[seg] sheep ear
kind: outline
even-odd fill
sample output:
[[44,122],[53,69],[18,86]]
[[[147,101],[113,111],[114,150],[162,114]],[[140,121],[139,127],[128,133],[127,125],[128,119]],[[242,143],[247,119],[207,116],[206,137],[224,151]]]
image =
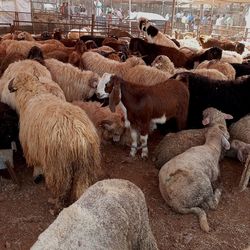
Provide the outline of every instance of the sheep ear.
[[211,118],[207,117],[202,120],[202,124],[205,126],[209,124],[210,123],[210,119]]
[[14,82],[14,79],[16,78],[12,78],[9,83],[8,86],[8,88],[11,93],[16,91],[17,89],[13,86]]
[[226,120],[229,120],[233,119],[233,116],[229,114],[223,113],[224,117]]
[[226,148],[224,149],[229,150],[230,148],[230,144],[228,140],[223,136],[222,137],[222,144],[223,148]]
[[237,158],[238,158],[240,162],[244,162],[244,158],[243,153],[241,149],[239,149],[237,154]]
[[117,106],[120,101],[120,90],[119,86],[120,86],[119,84],[115,83],[111,92],[109,96],[109,107],[112,113],[113,112],[114,114],[115,110],[116,104]]
[[98,79],[97,78],[93,78],[89,80],[89,86],[92,88],[96,89],[96,88],[98,84]]
[[113,130],[112,129],[112,126],[113,122],[109,120],[103,120],[100,125],[100,126],[109,131]]

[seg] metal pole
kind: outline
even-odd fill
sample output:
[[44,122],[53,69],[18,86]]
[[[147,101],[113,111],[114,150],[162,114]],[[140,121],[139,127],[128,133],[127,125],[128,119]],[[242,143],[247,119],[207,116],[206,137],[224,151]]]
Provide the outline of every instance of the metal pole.
[[129,32],[131,35],[131,22],[130,18],[131,14],[131,3],[132,5],[131,0],[129,0]]
[[176,4],[176,0],[173,0],[172,5],[172,9],[171,24],[171,37],[172,35],[174,22],[175,8]]

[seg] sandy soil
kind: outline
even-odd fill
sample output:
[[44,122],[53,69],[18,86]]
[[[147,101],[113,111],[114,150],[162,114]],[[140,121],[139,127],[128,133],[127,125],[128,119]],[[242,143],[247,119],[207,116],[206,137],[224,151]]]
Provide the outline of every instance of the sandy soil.
[[[151,226],[158,243],[159,249],[164,250],[184,249],[189,250],[242,250],[250,245],[250,188],[240,194],[237,189],[242,169],[241,164],[234,160],[230,159],[225,159],[221,164],[221,169],[223,188],[222,198],[216,211],[208,211],[208,220],[211,230],[209,233],[205,233],[200,230],[197,218],[193,215],[181,215],[174,212],[166,205],[161,197],[158,187],[158,171],[150,160],[142,161],[139,157],[132,161],[128,158],[129,148],[110,144],[103,147],[103,165],[108,171],[110,178],[117,178],[128,179],[140,187],[145,194],[148,206]],[[21,186],[20,190],[10,179],[0,177],[0,249],[29,249],[36,240],[39,234],[49,226],[55,218],[49,211],[49,205],[47,201],[49,197],[49,193],[44,184],[45,183],[35,184],[32,180],[32,171],[25,166],[25,162],[19,158],[16,161],[16,172],[21,182]],[[161,137],[157,135],[149,139],[150,149],[150,153],[155,148]],[[6,177],[7,175],[2,171],[0,174]]]

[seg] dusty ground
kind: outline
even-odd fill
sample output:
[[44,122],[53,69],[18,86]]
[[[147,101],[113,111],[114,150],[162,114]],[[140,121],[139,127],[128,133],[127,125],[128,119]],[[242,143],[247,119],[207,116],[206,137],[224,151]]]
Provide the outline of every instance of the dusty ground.
[[[164,250],[184,249],[189,250],[230,250],[237,249],[241,250],[250,245],[250,188],[244,192],[240,193],[237,192],[237,187],[242,169],[241,165],[236,161],[230,159],[226,159],[222,162],[221,167],[223,186],[223,192],[221,201],[217,210],[208,212],[208,219],[211,229],[211,233],[204,233],[200,230],[197,218],[193,215],[183,215],[177,214],[169,209],[162,199],[158,189],[158,171],[150,160],[144,162],[138,158],[132,162],[128,160],[127,156],[129,152],[129,148],[115,145],[105,145],[103,152],[103,163],[111,178],[120,178],[127,179],[133,182],[141,188],[145,194],[149,210],[151,226],[158,243],[159,249]],[[20,180],[22,185],[20,190],[7,179],[0,179],[0,249],[29,249],[36,240],[38,236],[56,218],[49,213],[49,206],[47,202],[49,195],[43,183],[39,184],[33,184],[31,169],[26,168],[25,163],[18,158],[16,171]],[[160,139],[157,135],[156,138],[149,138],[151,152]]]

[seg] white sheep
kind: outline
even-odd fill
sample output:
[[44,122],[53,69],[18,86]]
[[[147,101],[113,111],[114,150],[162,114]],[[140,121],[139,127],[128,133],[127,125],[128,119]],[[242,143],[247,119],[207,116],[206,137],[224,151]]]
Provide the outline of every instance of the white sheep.
[[91,71],[82,71],[76,67],[68,63],[63,63],[55,59],[45,59],[45,65],[50,72],[53,80],[58,83],[65,95],[67,101],[71,102],[77,100],[86,100],[90,98],[94,95],[99,80],[99,76],[95,73]]
[[96,73],[100,76],[101,76],[105,73],[115,74],[121,77],[122,77],[126,74],[127,74],[128,69],[129,69],[137,65],[145,65],[144,61],[140,58],[136,57],[132,57],[128,58],[125,62],[119,62],[106,58],[95,52],[86,52],[81,56],[82,65],[85,70],[90,70]]
[[134,184],[126,180],[114,179],[100,181],[88,188],[81,198],[72,205],[61,212],[57,218],[43,233],[39,235],[37,242],[31,248],[31,250],[79,249],[86,250],[123,250],[127,249],[148,250],[158,250],[157,244],[150,227],[146,202],[143,192]]
[[170,133],[165,136],[160,142],[155,149],[154,154],[153,160],[157,168],[161,168],[164,164],[176,156],[184,152],[192,147],[201,145],[205,143],[205,136],[209,126],[210,127],[216,124],[220,124],[226,126],[226,122],[225,120],[229,119],[233,119],[233,117],[218,110],[210,107],[203,111],[203,117],[202,124],[208,127],[200,129],[183,130],[179,132],[175,133]]
[[242,55],[241,55],[234,51],[223,50],[222,54],[222,58],[220,59],[222,62],[233,63],[240,63],[240,65],[243,61],[243,59]]
[[229,136],[225,126],[221,125],[214,125],[213,127],[209,128],[206,134],[206,140],[205,145],[193,147],[169,161],[162,167],[159,173],[159,186],[162,196],[169,206],[176,211],[183,214],[193,213],[198,215],[201,229],[208,233],[209,227],[206,214],[203,209],[207,207],[215,210],[220,200],[221,192],[220,188],[213,191],[212,182],[216,181],[219,175],[219,161],[222,148],[229,149],[231,144],[228,142]]
[[15,96],[14,94],[9,92],[8,87],[8,85],[11,79],[12,79],[20,73],[24,72],[38,78],[39,79],[41,83],[45,83],[45,87],[52,93],[64,100],[66,99],[62,90],[58,85],[58,84],[53,81],[50,73],[47,68],[36,61],[27,59],[27,60],[18,61],[13,63],[8,66],[0,80],[0,93],[1,101],[4,103],[8,104],[12,109],[16,110],[16,105]]
[[51,94],[37,78],[26,73],[20,73],[10,82],[8,87],[11,92],[15,92],[16,105],[20,115],[20,124],[19,137],[27,164],[30,166],[37,166],[42,167],[45,178],[46,184],[52,194],[56,199],[56,204],[59,208],[72,202],[79,198],[86,188],[96,182],[101,169],[100,164],[100,142],[94,126],[84,111],[77,107]]
[[231,142],[231,146],[232,150],[236,151],[237,155],[237,157],[240,161],[240,162],[244,164],[244,170],[243,170],[239,185],[240,191],[244,191],[246,188],[249,182],[250,176],[250,144],[238,140],[234,140]]

